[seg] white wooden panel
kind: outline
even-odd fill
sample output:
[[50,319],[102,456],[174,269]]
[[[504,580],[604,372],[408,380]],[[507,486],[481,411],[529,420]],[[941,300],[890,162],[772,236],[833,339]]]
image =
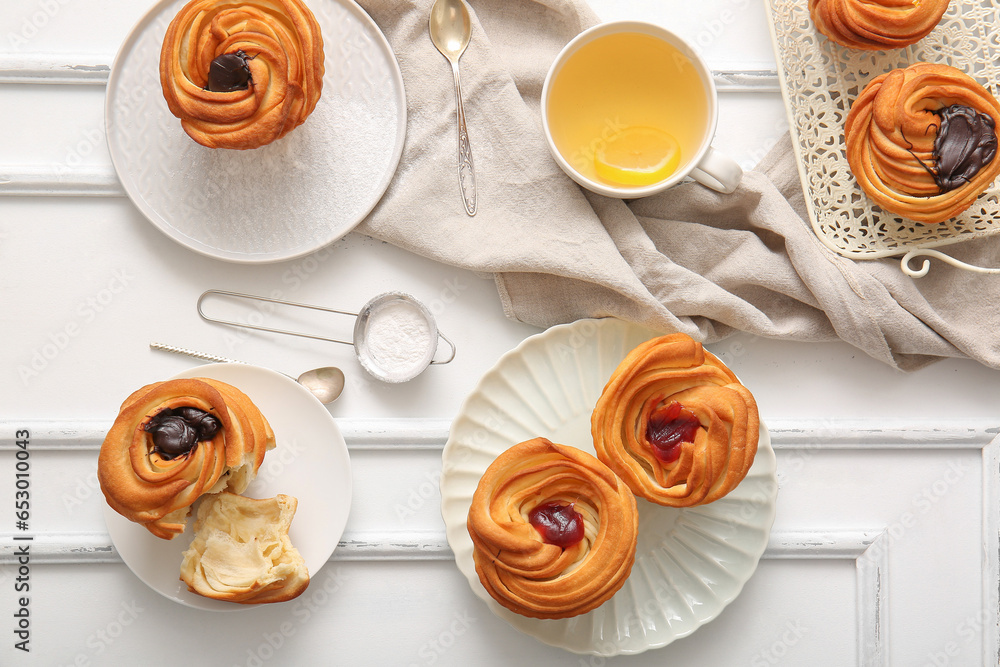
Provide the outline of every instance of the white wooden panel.
[[[990,427],[930,424],[872,430],[857,424],[844,425],[800,423],[770,430],[778,454],[779,514],[760,575],[777,583],[749,585],[733,607],[755,604],[754,595],[779,595],[786,607],[780,614],[769,614],[765,629],[748,636],[757,644],[703,642],[730,657],[751,655],[753,664],[771,664],[794,655],[818,661],[850,651],[858,665],[916,664],[956,648],[959,638],[967,658],[976,654],[986,665],[995,650],[996,611],[979,594],[1000,589],[994,562],[986,555],[997,552],[996,511],[982,503],[996,495],[999,471],[983,466],[997,455]],[[341,420],[356,469],[355,508],[340,547],[316,581],[323,582],[329,569],[338,577],[358,563],[394,562],[433,570],[419,562],[451,560],[438,511],[440,497],[437,488],[440,450],[447,435],[447,422],[439,420]],[[36,565],[78,570],[120,562],[102,528],[101,497],[95,488],[94,461],[107,423],[42,421],[0,424],[7,437],[0,453],[10,470],[14,454],[12,432],[26,427],[31,433],[34,469],[56,488],[67,489],[56,503],[51,496],[36,508],[32,551]],[[911,628],[926,626],[928,604],[935,610],[934,623],[954,629],[955,640],[934,632],[915,636]],[[977,506],[981,508],[980,534],[952,517]],[[701,637],[726,631],[730,611],[695,635]],[[19,543],[4,540],[0,555],[9,568]],[[831,653],[831,634],[812,629],[844,625],[848,617],[851,628],[834,633],[836,651]],[[664,650],[670,655],[692,643],[689,639]],[[904,640],[893,642],[895,626],[902,627]],[[895,473],[905,461],[908,473],[904,481]],[[777,603],[763,599],[760,609],[774,609]],[[468,591],[460,576],[452,587]],[[489,613],[479,603],[477,613]]]
[[[0,385],[0,618],[14,618],[17,548],[10,518],[13,429],[32,431],[32,654],[14,651],[9,625],[0,625],[0,664],[437,665],[664,665],[999,665],[1000,650],[1000,449],[995,443],[1000,386],[997,372],[969,362],[946,361],[909,375],[875,364],[844,344],[813,345],[738,335],[711,347],[754,389],[777,450],[780,488],[776,523],[765,557],[740,596],[718,619],[668,647],[631,658],[605,659],[571,655],[525,637],[489,613],[454,566],[443,533],[436,482],[449,422],[475,382],[498,357],[536,329],[504,320],[492,282],[355,234],[301,261],[258,267],[237,267],[201,258],[167,241],[122,196],[103,143],[103,86],[114,51],[149,0],[8,0],[0,11],[0,370],[6,372]],[[204,349],[294,373],[330,362],[349,370],[348,391],[331,409],[348,438],[355,474],[354,506],[342,544],[303,598],[290,605],[219,614],[189,610],[163,600],[121,565],[105,531],[95,473],[97,447],[122,398],[137,386],[191,366],[187,360],[148,351],[150,340]],[[402,387],[386,387],[366,378],[347,350],[207,327],[194,314],[194,299],[207,287],[233,288],[349,308],[400,285],[427,301],[460,350],[455,362]],[[736,0],[714,0],[696,6],[647,0],[592,0],[602,17],[653,19],[689,38],[707,57],[723,93],[717,142],[749,169],[786,130],[762,5]],[[111,293],[110,283],[124,274],[127,285]]]

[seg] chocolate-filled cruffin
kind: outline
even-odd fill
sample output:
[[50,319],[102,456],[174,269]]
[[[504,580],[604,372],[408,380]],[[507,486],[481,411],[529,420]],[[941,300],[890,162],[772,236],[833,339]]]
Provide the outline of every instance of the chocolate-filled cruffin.
[[968,209],[983,192],[990,187],[1000,171],[1000,160],[996,159],[998,141],[996,131],[1000,116],[1000,104],[988,90],[967,74],[946,64],[917,63],[905,68],[897,69],[872,79],[853,103],[845,124],[846,151],[850,168],[862,190],[885,211],[922,223],[939,223],[954,217]]
[[275,446],[275,436],[268,422],[248,396],[229,384],[209,378],[190,378],[153,383],[136,391],[125,400],[102,445],[98,460],[98,476],[101,488],[110,507],[126,518],[142,525],[159,538],[170,539],[184,531],[191,505],[203,495],[227,490],[242,493],[256,476],[267,451]]
[[275,141],[303,123],[315,108],[320,98],[325,67],[322,35],[316,17],[301,0],[192,0],[179,11],[168,27],[161,50],[159,68],[162,91],[171,113],[179,119],[185,132],[197,143],[210,148],[254,149]]

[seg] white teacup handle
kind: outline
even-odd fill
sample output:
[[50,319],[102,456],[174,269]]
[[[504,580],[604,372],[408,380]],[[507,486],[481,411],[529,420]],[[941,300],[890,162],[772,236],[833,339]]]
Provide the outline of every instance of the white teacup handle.
[[725,194],[731,193],[736,189],[740,182],[744,171],[735,160],[727,155],[709,147],[701,161],[688,174],[696,181],[709,188]]

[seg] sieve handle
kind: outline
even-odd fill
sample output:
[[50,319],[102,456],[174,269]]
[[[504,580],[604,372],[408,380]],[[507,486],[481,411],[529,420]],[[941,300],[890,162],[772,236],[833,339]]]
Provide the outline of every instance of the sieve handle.
[[456,347],[454,343],[442,333],[438,330],[438,336],[443,340],[450,346],[451,350],[451,354],[447,359],[443,360],[432,360],[428,363],[431,365],[440,364],[446,364],[450,362],[455,358],[456,352]]
[[215,289],[210,289],[201,294],[197,303],[197,312],[205,321],[232,326],[314,339],[354,346],[354,341],[348,341],[321,336],[314,334],[267,327],[229,320],[225,320],[211,317],[205,314],[203,307],[203,302],[207,296],[217,295],[249,300],[254,300],[339,314],[357,317],[357,314],[325,307],[282,300],[260,296]]

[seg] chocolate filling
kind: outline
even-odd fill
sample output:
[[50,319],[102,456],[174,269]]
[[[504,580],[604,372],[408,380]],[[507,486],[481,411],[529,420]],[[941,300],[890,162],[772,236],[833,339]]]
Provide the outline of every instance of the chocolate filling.
[[207,90],[214,92],[229,92],[247,89],[252,83],[252,78],[248,63],[252,58],[240,49],[233,53],[218,55],[212,62],[209,69]]
[[970,107],[962,105],[954,105],[932,112],[939,118],[939,126],[933,147],[934,169],[920,162],[934,178],[935,183],[943,194],[968,182],[983,168],[993,160],[996,154],[998,142],[993,118]]
[[198,442],[212,440],[221,428],[219,420],[209,412],[193,407],[166,408],[152,417],[144,427],[145,431],[151,433],[155,451],[168,460],[188,454]]

